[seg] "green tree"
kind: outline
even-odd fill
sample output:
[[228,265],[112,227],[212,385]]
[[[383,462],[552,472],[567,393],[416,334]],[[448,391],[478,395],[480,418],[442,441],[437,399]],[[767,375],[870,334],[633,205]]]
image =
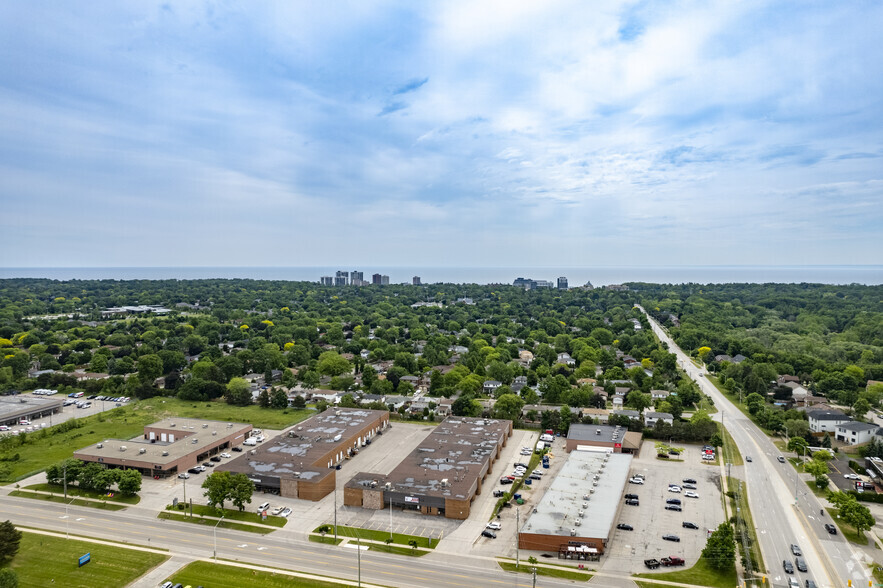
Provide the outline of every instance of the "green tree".
[[559,421],[558,430],[565,434],[569,429],[570,425],[573,420],[574,416],[572,411],[570,407],[565,405],[560,408],[559,413]]
[[270,394],[267,389],[263,389],[258,395],[257,401],[259,406],[262,408],[268,408],[270,405]]
[[522,409],[525,403],[523,399],[513,394],[502,394],[497,400],[494,406],[494,414],[495,418],[504,419],[515,421],[520,420]]
[[627,394],[625,404],[635,409],[640,414],[642,414],[644,410],[651,406],[652,402],[651,396],[638,390],[633,390]]
[[736,548],[733,529],[729,522],[723,522],[718,527],[711,535],[708,539],[705,547],[702,551],[702,556],[712,568],[720,571],[731,569],[734,565]]
[[19,584],[18,578],[16,572],[9,568],[0,569],[0,588],[18,588]]
[[232,378],[226,387],[225,398],[228,404],[239,406],[246,406],[252,404],[252,395],[249,382],[242,378]]
[[854,417],[858,420],[865,420],[865,414],[871,410],[871,406],[868,400],[860,397],[853,405],[852,409],[852,413]]
[[461,394],[452,404],[452,413],[457,416],[461,416],[476,417],[480,415],[482,410],[481,404],[470,395],[466,394]]
[[815,483],[818,488],[822,488],[827,487],[828,483],[827,474],[829,470],[828,465],[825,461],[813,459],[808,461],[805,465],[805,471],[815,478]]
[[213,507],[218,507],[223,509],[225,501],[228,500],[231,494],[232,482],[232,476],[230,472],[224,471],[215,471],[206,478],[201,487],[205,490],[204,495],[206,498],[208,506]]
[[305,398],[301,395],[295,395],[292,401],[292,407],[300,410],[306,408],[306,403]]
[[152,384],[155,380],[163,374],[163,361],[157,354],[148,354],[141,356],[138,360],[137,365],[139,376],[144,382]]
[[336,352],[332,351],[327,351],[322,353],[319,357],[316,369],[321,374],[331,376],[338,376],[351,371],[351,367],[350,363]]
[[230,478],[229,490],[228,497],[235,506],[241,511],[245,511],[245,504],[250,503],[252,498],[255,487],[253,482],[243,473],[232,474]]
[[791,451],[799,454],[803,454],[809,446],[805,438],[801,437],[790,437],[787,447],[788,451]]
[[120,492],[126,495],[132,495],[136,494],[141,490],[142,482],[142,476],[137,470],[129,469],[120,471],[118,478],[117,485]]
[[859,536],[863,536],[863,531],[871,529],[875,524],[875,520],[868,507],[860,504],[854,499],[842,505],[839,511],[840,517],[846,522],[854,527]]
[[280,389],[274,389],[271,395],[270,402],[270,406],[275,409],[285,409],[288,405],[288,397],[284,390]]
[[18,553],[22,536],[22,532],[18,530],[8,519],[0,525],[0,561],[9,561]]
[[749,413],[753,416],[757,415],[764,406],[765,405],[765,401],[764,397],[759,394],[755,393],[751,393],[746,397],[745,402],[746,406],[748,409]]

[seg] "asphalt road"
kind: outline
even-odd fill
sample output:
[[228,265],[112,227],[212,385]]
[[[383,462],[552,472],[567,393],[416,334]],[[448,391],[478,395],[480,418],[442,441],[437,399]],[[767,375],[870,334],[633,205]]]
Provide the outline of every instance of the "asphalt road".
[[[70,506],[66,511],[64,504],[4,496],[0,500],[0,520],[8,519],[17,525],[28,526],[86,537],[93,537],[139,545],[168,549],[171,553],[195,557],[211,557],[213,552],[213,529],[199,525],[155,518],[152,512],[134,510],[107,512],[91,508]],[[380,585],[425,588],[490,586],[495,587],[531,587],[531,575],[505,573],[492,560],[439,553],[416,558],[363,550],[361,554],[361,581]],[[354,548],[339,547],[301,541],[286,537],[284,530],[267,535],[220,529],[217,533],[217,557],[353,580],[359,577],[358,551]],[[540,577],[537,585],[552,587],[572,586],[571,581]]]
[[820,516],[820,511],[824,506],[802,481],[797,481],[797,473],[790,464],[782,464],[777,461],[780,452],[768,437],[709,382],[705,378],[705,370],[697,367],[663,330],[657,322],[647,315],[654,332],[676,355],[680,366],[700,387],[703,392],[711,397],[719,411],[714,420],[722,419],[743,456],[752,456],[754,462],[745,464],[743,476],[747,484],[749,503],[770,579],[776,584],[787,584],[787,578],[782,565],[783,560],[794,560],[789,547],[792,543],[799,544],[810,572],[806,574],[795,572],[802,586],[806,578],[812,578],[821,587],[847,586],[847,580],[852,580],[852,586],[867,586],[870,576],[863,564],[863,555],[855,551],[841,535],[830,536],[824,529],[823,524],[830,521],[828,515]]

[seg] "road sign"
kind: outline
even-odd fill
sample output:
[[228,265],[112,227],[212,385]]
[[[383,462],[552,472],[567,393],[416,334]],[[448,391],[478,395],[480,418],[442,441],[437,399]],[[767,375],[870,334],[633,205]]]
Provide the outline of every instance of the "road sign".
[[81,567],[87,563],[91,560],[91,553],[86,553],[86,554],[79,557],[78,560],[78,567]]

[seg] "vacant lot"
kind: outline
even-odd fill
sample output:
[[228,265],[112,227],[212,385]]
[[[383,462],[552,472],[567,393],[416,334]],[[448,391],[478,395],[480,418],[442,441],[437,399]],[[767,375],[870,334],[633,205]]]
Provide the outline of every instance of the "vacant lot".
[[[8,566],[18,573],[20,586],[56,586],[68,588],[116,588],[127,585],[163,561],[169,556],[121,548],[24,532],[19,552]],[[78,557],[91,552],[91,561],[83,566],[78,568]]]

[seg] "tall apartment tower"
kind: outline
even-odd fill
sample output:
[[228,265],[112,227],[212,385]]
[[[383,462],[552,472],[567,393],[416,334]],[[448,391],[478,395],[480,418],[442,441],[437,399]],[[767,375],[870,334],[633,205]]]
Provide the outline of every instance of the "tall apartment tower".
[[322,276],[320,279],[320,284],[323,286],[333,286],[334,284],[334,278],[331,276]]
[[375,285],[381,285],[382,281],[382,277],[381,274],[373,274],[372,277],[372,284]]
[[387,275],[382,275],[381,278],[381,285],[389,285],[389,276]]
[[356,286],[363,286],[363,272],[359,271],[351,271],[350,274],[350,284]]
[[412,285],[418,286],[421,285],[421,280],[420,276],[414,276],[412,279]]
[[558,277],[557,282],[557,288],[560,289],[564,289],[564,290],[568,289],[568,281],[566,277]]

